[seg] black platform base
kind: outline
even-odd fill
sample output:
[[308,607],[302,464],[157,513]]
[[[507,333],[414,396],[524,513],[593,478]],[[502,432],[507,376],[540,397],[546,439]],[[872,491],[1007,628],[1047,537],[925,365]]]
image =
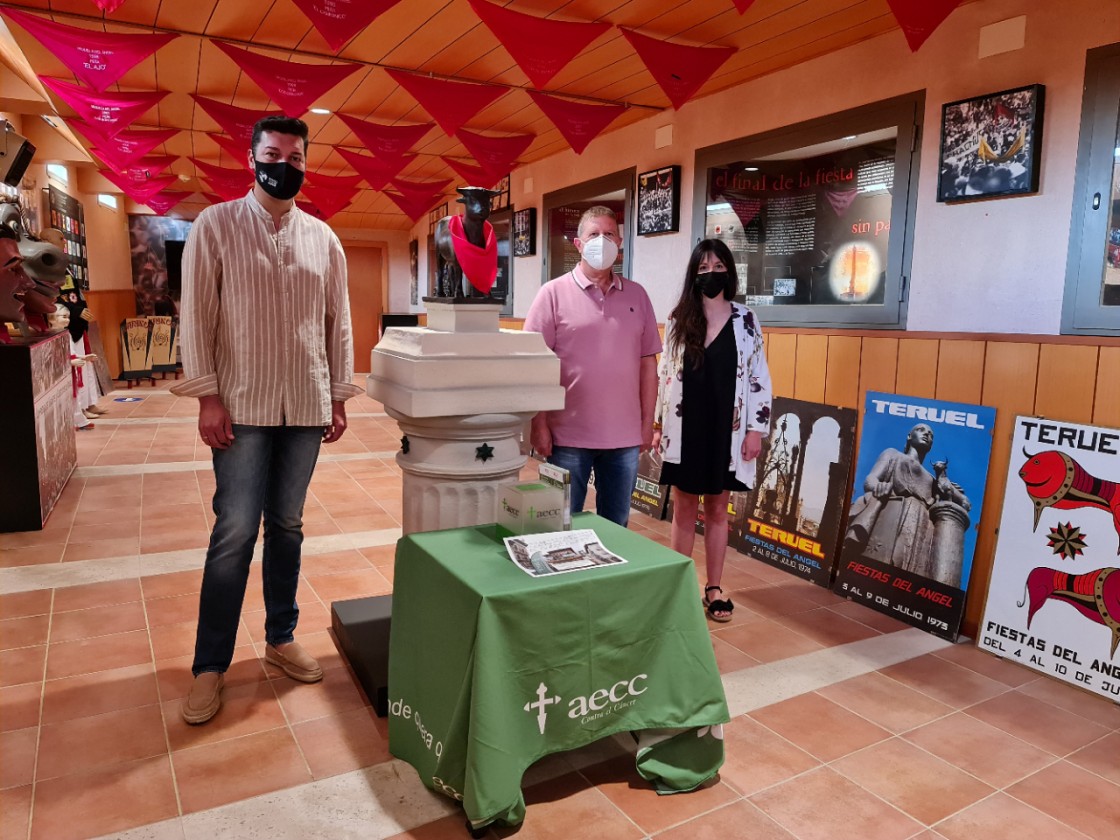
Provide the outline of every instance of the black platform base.
[[377,715],[382,718],[388,716],[388,667],[392,596],[387,595],[332,602],[331,607],[333,629],[342,651],[359,680]]

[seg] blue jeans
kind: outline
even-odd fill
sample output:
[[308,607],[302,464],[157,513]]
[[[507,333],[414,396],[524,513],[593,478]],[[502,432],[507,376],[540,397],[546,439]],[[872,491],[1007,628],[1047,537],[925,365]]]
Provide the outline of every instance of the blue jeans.
[[234,441],[227,450],[212,450],[216,485],[212,507],[217,517],[207,553],[201,591],[193,673],[225,672],[230,666],[253,553],[263,514],[264,528],[262,568],[266,643],[277,645],[292,641],[299,614],[296,598],[301,559],[303,505],[323,436],[323,427],[251,426],[233,425]]
[[589,449],[570,447],[554,446],[548,461],[569,471],[571,475],[571,509],[573,514],[583,511],[589,478],[594,469],[596,492],[596,514],[625,527],[629,521],[630,503],[638,472],[639,456],[639,446],[613,449]]

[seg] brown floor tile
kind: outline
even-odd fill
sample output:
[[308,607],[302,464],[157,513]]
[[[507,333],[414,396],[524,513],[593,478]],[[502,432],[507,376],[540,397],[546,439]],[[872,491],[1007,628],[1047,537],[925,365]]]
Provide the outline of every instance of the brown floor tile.
[[51,643],[57,643],[146,629],[146,619],[143,604],[138,600],[126,603],[65,612],[54,611],[51,627]]
[[43,689],[42,683],[37,681],[6,687],[0,687],[0,731],[9,731],[38,725]]
[[491,830],[496,837],[515,837],[519,840],[553,840],[585,834],[588,828],[594,826],[595,836],[610,840],[624,840],[641,837],[642,833],[600,791],[589,785],[583,777],[576,773],[568,773],[529,787],[524,792],[527,809],[526,818],[519,828],[497,827]]
[[810,754],[823,761],[831,761],[889,737],[889,732],[817,694],[806,694],[751,712],[750,717],[782,736]]
[[990,795],[994,789],[959,769],[899,738],[893,738],[843,758],[831,765],[833,769],[925,824],[930,825]]
[[62,558],[64,562],[98,559],[105,559],[126,556],[136,556],[139,552],[139,539],[135,537],[116,538],[84,542],[74,542],[68,543]]
[[0,686],[10,686],[33,682],[40,682],[43,678],[43,666],[47,649],[45,645],[36,646],[0,651]]
[[762,663],[773,662],[824,649],[824,646],[772,620],[759,620],[712,631],[714,635]]
[[1048,767],[1007,789],[1007,793],[1097,840],[1115,840],[1120,834],[1120,786],[1065,761],[1060,761]]
[[836,840],[840,838],[858,838],[862,840],[905,840],[923,828],[920,824],[831,769],[823,767],[798,778],[750,797],[750,801],[800,840]]
[[395,563],[396,546],[393,544],[363,548],[358,551],[371,563],[379,568],[386,566],[391,566]]
[[964,708],[1009,691],[1006,685],[929,654],[880,670],[881,673],[956,709]]
[[981,650],[970,641],[961,642],[935,652],[935,656],[952,662],[1012,687],[1021,686],[1034,681],[1038,678],[1037,672],[1023,666],[1013,659],[1002,659],[988,652]]
[[66,548],[64,544],[57,543],[6,549],[0,552],[0,567],[9,568],[16,568],[24,566],[39,565],[60,562],[63,558]]
[[712,641],[718,669],[722,675],[758,665],[759,661],[741,651],[729,643],[712,634]]
[[34,615],[0,620],[0,649],[5,650],[46,644],[51,618],[47,615]]
[[[308,782],[312,778],[289,729],[285,727],[177,752],[172,757],[183,813],[191,813]],[[245,768],[253,768],[253,772],[245,772]]]
[[827,607],[833,611],[843,616],[857,621],[883,633],[895,632],[899,630],[906,629],[909,625],[871,609],[856,601],[845,600]]
[[844,617],[824,607],[820,607],[815,609],[777,618],[777,622],[826,647],[850,643],[880,635],[878,631],[856,621]]
[[35,788],[34,819],[31,836],[33,840],[65,840],[91,837],[125,830],[175,817],[178,812],[169,759],[165,754],[161,756],[40,782]]
[[343,713],[291,725],[292,729],[315,780],[384,762],[390,760],[387,741],[379,734],[371,707],[363,707]]
[[56,613],[122,604],[141,600],[140,583],[134,578],[55,589],[54,612]]
[[307,575],[306,578],[318,597],[326,604],[333,601],[386,594],[391,593],[391,585],[376,569],[369,568],[361,570],[325,575]]
[[375,513],[367,513],[351,515],[341,515],[337,516],[332,513],[332,519],[342,533],[355,533],[366,531],[388,529],[400,527],[400,522],[388,513],[382,511]]
[[738,799],[738,794],[727,785],[717,779],[686,795],[659,796],[651,785],[638,775],[632,756],[622,756],[583,770],[582,774],[609,800],[644,831],[648,833],[656,832]]
[[32,797],[32,787],[28,785],[23,787],[4,790],[0,790],[0,837],[9,838],[26,838],[29,828]]
[[789,741],[773,732],[747,716],[736,717],[724,727],[725,762],[720,772],[721,779],[741,794],[749,795],[782,782],[820,765],[819,761]]
[[30,591],[0,595],[0,619],[10,619],[27,616],[49,614],[52,602],[52,590],[34,590]]
[[252,682],[240,685],[223,687],[221,708],[211,720],[202,725],[192,726],[185,723],[180,715],[181,697],[163,702],[163,711],[166,724],[168,741],[173,752],[286,726],[286,722],[279,703],[268,682]]
[[[341,714],[367,705],[365,696],[347,668],[333,668],[325,671],[323,679],[319,683],[307,684],[287,678],[273,680],[273,686],[289,724]],[[266,664],[266,669],[273,674],[281,673],[276,667]]]
[[4,756],[0,764],[0,788],[7,789],[31,784],[34,778],[34,773],[39,731],[38,727],[30,727],[25,729],[11,730],[0,733],[0,755]]
[[753,840],[796,840],[793,836],[750,802],[739,801],[706,814],[658,835],[658,840],[728,840],[732,838],[749,838]]
[[343,572],[369,569],[372,564],[363,554],[356,550],[351,550],[331,552],[323,554],[304,554],[302,558],[302,571],[304,575],[329,575]]
[[153,628],[166,625],[197,621],[199,606],[199,596],[196,592],[181,595],[145,601],[149,628]]
[[[468,835],[465,830],[465,819],[463,815],[456,814],[411,829],[391,836],[383,840],[461,840]],[[491,829],[482,836],[487,840],[491,840],[497,836]]]
[[37,779],[41,780],[65,776],[163,754],[167,751],[163,725],[158,704],[132,709],[126,709],[44,725],[41,728],[38,765],[36,771]]
[[967,713],[1040,748],[1059,756],[1068,754],[1098,739],[1108,733],[1108,729],[1087,719],[1018,692],[1010,692],[969,708]]
[[[187,695],[193,682],[192,668],[193,654],[173,659],[160,660],[155,663],[156,676],[161,702],[179,701]],[[226,673],[225,687],[229,687],[267,681],[267,675],[252,646],[246,645],[235,649],[232,663]]]
[[908,687],[877,672],[872,672],[818,689],[819,694],[895,733],[903,732],[953,712],[952,708],[922,693]]
[[1102,776],[1115,784],[1120,785],[1120,733],[1113,733],[1071,754],[1066,760],[1078,766]]
[[193,655],[197,632],[197,621],[188,621],[175,624],[170,624],[152,627],[150,631],[151,640],[154,657],[157,662],[167,659],[177,658]]
[[[108,538],[138,537],[140,530],[140,521],[135,519],[118,522],[114,521],[110,527],[104,521],[93,524],[73,525],[69,533],[68,542],[88,542],[102,540]],[[100,512],[103,520],[106,516]]]
[[46,724],[103,714],[109,712],[159,704],[159,699],[154,669],[150,663],[122,668],[101,671],[89,674],[46,681],[43,686],[42,722]]
[[1042,678],[1016,689],[1020,693],[1041,700],[1115,730],[1120,730],[1120,704],[1056,679]]
[[145,600],[151,600],[200,592],[202,579],[202,569],[193,570],[141,577],[140,582]]
[[119,634],[50,644],[46,672],[47,680],[148,663],[152,661],[151,649],[147,631],[139,630]]
[[977,840],[981,838],[994,838],[1012,837],[1016,840],[1055,840],[1059,838],[1072,838],[1072,833],[1065,824],[1003,793],[998,793],[939,823],[936,827],[938,834],[950,840]]

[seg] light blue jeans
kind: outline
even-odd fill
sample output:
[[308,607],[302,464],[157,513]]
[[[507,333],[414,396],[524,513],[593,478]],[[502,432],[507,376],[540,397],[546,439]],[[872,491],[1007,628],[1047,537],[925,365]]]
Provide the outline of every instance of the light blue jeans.
[[277,645],[292,641],[299,614],[296,597],[301,562],[302,514],[308,488],[322,440],[323,427],[233,425],[234,441],[228,449],[212,451],[216,485],[212,507],[217,517],[207,553],[201,591],[193,673],[225,672],[230,666],[254,548],[263,516],[264,528],[262,566],[266,643]]
[[570,447],[554,446],[548,461],[569,471],[571,475],[571,509],[573,514],[583,511],[590,475],[594,469],[596,492],[596,514],[625,527],[629,521],[630,503],[638,472],[639,450],[638,446],[613,449],[589,449]]

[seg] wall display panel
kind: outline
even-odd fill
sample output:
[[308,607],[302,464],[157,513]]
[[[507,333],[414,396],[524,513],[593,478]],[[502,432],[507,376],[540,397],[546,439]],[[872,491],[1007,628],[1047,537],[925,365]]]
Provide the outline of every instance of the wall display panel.
[[83,291],[89,289],[88,256],[86,245],[84,211],[82,203],[54,186],[47,187],[50,226],[63,232],[63,247],[69,262],[69,272],[79,286]]

